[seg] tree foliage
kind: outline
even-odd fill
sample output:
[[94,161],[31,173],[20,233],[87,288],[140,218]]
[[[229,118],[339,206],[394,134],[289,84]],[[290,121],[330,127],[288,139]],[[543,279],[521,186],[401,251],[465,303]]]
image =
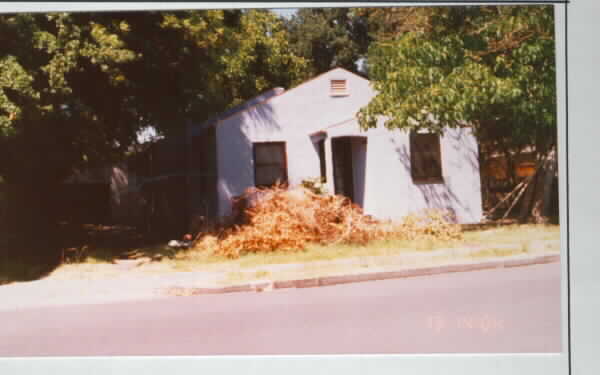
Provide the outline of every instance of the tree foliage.
[[386,127],[394,129],[415,130],[425,129],[441,134],[446,127],[471,127],[478,139],[480,147],[480,162],[495,154],[503,154],[509,162],[509,170],[516,184],[512,162],[518,154],[524,151],[533,152],[537,159],[535,202],[531,204],[535,184],[531,184],[523,204],[522,217],[527,214],[528,207],[534,207],[530,214],[539,216],[542,196],[548,197],[549,184],[542,186],[548,165],[549,155],[554,155],[556,140],[556,113],[554,19],[552,6],[520,6],[401,8],[391,14],[374,11],[367,14],[372,23],[376,19],[379,26],[374,29],[378,39],[369,49],[369,76],[379,94],[358,114],[362,127],[375,127],[382,118]]
[[290,44],[296,54],[305,58],[309,63],[308,76],[314,76],[340,66],[350,71],[359,73],[363,72],[357,62],[364,58],[371,40],[369,35],[367,18],[350,8],[304,8],[297,11],[286,23],[290,36]]
[[59,182],[77,168],[116,159],[136,140],[137,131],[150,125],[163,133],[179,131],[187,120],[200,121],[274,86],[280,85],[289,86],[298,80],[307,65],[304,59],[295,55],[289,46],[286,31],[276,15],[265,11],[211,11],[74,14],[17,14],[0,16],[0,175],[10,182],[29,183],[36,181]]
[[537,146],[540,152],[546,152],[555,142],[556,112],[553,11],[551,7],[533,6],[495,6],[488,7],[425,8],[412,11],[421,20],[393,39],[383,38],[373,45],[369,52],[370,77],[379,94],[361,113],[361,123],[367,127],[375,126],[378,118],[385,115],[385,125],[391,128],[414,129],[425,128],[439,132],[445,127],[472,126],[480,140],[508,141],[513,147]]
[[135,114],[121,94],[126,88],[126,82],[122,77],[120,66],[139,57],[125,47],[119,38],[104,27],[94,22],[81,22],[68,14],[37,15],[22,14],[0,16],[0,35],[2,39],[0,53],[0,174],[10,181],[29,182],[34,179],[46,181],[56,181],[65,176],[71,167],[87,157],[100,153],[111,153],[117,144],[133,137],[132,124]]
[[276,15],[267,11],[252,10],[244,12],[240,20],[240,30],[233,35],[231,42],[232,46],[226,49],[227,53],[220,57],[225,67],[223,77],[220,81],[222,85],[221,90],[227,90],[227,106],[234,106],[255,95],[277,86],[290,87],[303,81],[308,73],[309,63],[307,59],[294,52],[290,40],[290,36],[283,23]]

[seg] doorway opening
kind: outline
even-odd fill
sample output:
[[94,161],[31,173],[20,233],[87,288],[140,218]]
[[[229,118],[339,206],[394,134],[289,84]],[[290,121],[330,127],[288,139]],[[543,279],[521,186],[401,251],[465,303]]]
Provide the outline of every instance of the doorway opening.
[[364,198],[366,170],[366,161],[367,141],[366,137],[354,136],[346,136],[342,137],[337,137],[332,139],[332,151],[334,182],[334,190],[335,194],[348,197],[352,202],[357,204],[362,207],[364,203]]

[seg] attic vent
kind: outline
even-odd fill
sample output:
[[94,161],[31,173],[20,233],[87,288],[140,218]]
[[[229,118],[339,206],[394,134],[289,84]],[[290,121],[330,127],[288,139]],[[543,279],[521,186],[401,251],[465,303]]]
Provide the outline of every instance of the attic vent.
[[348,95],[347,82],[345,79],[332,79],[330,82],[330,95],[333,96],[344,96]]

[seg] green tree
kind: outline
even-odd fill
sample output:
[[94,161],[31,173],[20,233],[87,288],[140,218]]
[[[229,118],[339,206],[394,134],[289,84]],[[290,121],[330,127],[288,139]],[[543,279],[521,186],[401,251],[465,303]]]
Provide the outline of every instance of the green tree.
[[13,221],[29,227],[39,227],[52,223],[52,190],[75,170],[119,160],[135,142],[138,131],[150,125],[163,134],[180,131],[188,119],[201,121],[268,88],[279,85],[289,86],[298,79],[306,65],[305,60],[293,54],[287,43],[287,34],[279,19],[271,13],[260,11],[215,11],[120,13],[9,14],[0,16],[0,177],[8,183],[19,185],[21,217]]
[[282,22],[274,13],[264,10],[232,11],[216,11],[212,19],[206,19],[201,12],[194,11],[165,15],[163,26],[170,30],[179,30],[182,34],[181,39],[192,45],[175,49],[179,55],[184,51],[195,56],[187,60],[189,65],[181,66],[183,84],[192,87],[185,90],[178,89],[177,92],[189,92],[194,96],[183,102],[189,103],[190,107],[186,117],[191,113],[194,119],[200,121],[248,99],[276,86],[290,87],[299,82],[305,77],[308,65],[306,60],[294,53],[289,43],[289,35]]
[[385,127],[409,130],[427,129],[441,133],[445,127],[472,127],[482,149],[506,152],[510,158],[526,149],[534,150],[538,161],[535,183],[531,184],[522,211],[540,219],[542,202],[547,185],[542,182],[556,146],[556,113],[554,27],[553,8],[549,6],[494,6],[480,7],[466,6],[446,8],[416,8],[403,12],[391,29],[399,31],[390,37],[390,28],[381,33],[379,39],[369,49],[369,74],[378,94],[360,113],[361,124],[365,127],[374,127],[380,117],[385,117]]
[[295,53],[307,59],[310,64],[309,76],[314,76],[336,67],[342,67],[353,72],[364,73],[356,62],[365,57],[370,40],[367,19],[351,8],[302,8],[285,22],[290,34],[290,43]]
[[[120,155],[134,142],[137,131],[146,126],[153,126],[163,133],[179,128],[189,119],[201,120],[277,85],[289,86],[299,81],[306,66],[305,60],[293,54],[288,44],[286,32],[277,16],[265,11],[191,11],[178,13],[64,14],[40,15],[25,14],[0,16],[0,68],[0,137],[1,147],[0,173],[7,181],[24,182],[28,179],[61,181],[78,166]],[[23,155],[22,150],[36,143],[42,160],[36,160],[34,155]],[[30,158],[31,166],[22,163],[24,157]]]
[[128,106],[127,87],[120,66],[138,57],[125,48],[121,40],[99,24],[66,14],[38,15],[0,15],[0,158],[0,176],[9,184],[16,187],[8,200],[12,207],[9,224],[2,229],[10,231],[23,230],[27,233],[21,241],[30,240],[39,245],[53,243],[55,211],[53,196],[56,186],[76,167],[92,161],[100,155],[107,159],[119,152],[127,142],[135,136],[134,126],[136,117],[135,109]]

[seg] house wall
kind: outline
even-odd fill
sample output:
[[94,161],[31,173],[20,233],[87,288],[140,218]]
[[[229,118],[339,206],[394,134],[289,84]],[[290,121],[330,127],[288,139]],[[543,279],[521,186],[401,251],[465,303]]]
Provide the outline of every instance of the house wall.
[[[365,191],[363,206],[365,213],[381,218],[398,219],[408,214],[418,212],[428,208],[433,208],[453,212],[460,223],[478,223],[482,218],[481,192],[477,142],[470,129],[447,129],[440,141],[442,164],[443,183],[429,184],[419,184],[414,182],[411,175],[410,161],[409,136],[407,132],[399,131],[389,131],[380,125],[377,129],[370,129],[366,132],[367,140]],[[328,131],[330,137],[355,135],[360,131],[357,122]],[[333,184],[327,188],[332,189]]]
[[[341,69],[336,69],[283,94],[273,97],[264,103],[225,119],[216,128],[217,138],[218,190],[219,217],[231,214],[231,198],[243,194],[245,189],[254,186],[252,142],[285,141],[288,165],[288,178],[291,185],[299,184],[303,179],[317,177],[320,173],[318,153],[309,134],[324,129],[327,133],[325,147],[328,191],[333,192],[333,170],[331,150],[331,138],[338,136],[367,136],[366,146],[357,139],[353,144],[353,155],[356,173],[355,182],[356,198],[363,206],[365,213],[381,218],[397,219],[412,212],[417,212],[429,207],[453,211],[460,223],[480,222],[482,215],[477,143],[468,129],[448,130],[441,139],[442,165],[444,182],[440,184],[414,184],[410,173],[409,138],[407,132],[389,131],[382,126],[366,131],[360,130],[354,117],[357,111],[368,103],[374,94],[367,80]],[[350,96],[331,98],[329,89],[330,79],[347,79]],[[360,177],[360,173],[364,173],[363,184],[356,183]],[[360,153],[361,147],[366,147],[366,153]]]
[[[291,185],[299,184],[304,178],[320,176],[318,153],[309,135],[330,125],[351,119],[361,107],[365,106],[374,95],[368,81],[342,69],[335,69],[282,94],[272,97],[261,105],[255,106],[221,121],[216,127],[218,143],[217,147],[219,215],[224,216],[231,214],[231,198],[242,194],[245,189],[254,185],[254,174],[252,148],[252,142],[277,141],[285,141],[288,164],[288,178]],[[330,79],[347,79],[349,95],[341,97],[330,97]],[[331,162],[326,173],[332,174]]]

